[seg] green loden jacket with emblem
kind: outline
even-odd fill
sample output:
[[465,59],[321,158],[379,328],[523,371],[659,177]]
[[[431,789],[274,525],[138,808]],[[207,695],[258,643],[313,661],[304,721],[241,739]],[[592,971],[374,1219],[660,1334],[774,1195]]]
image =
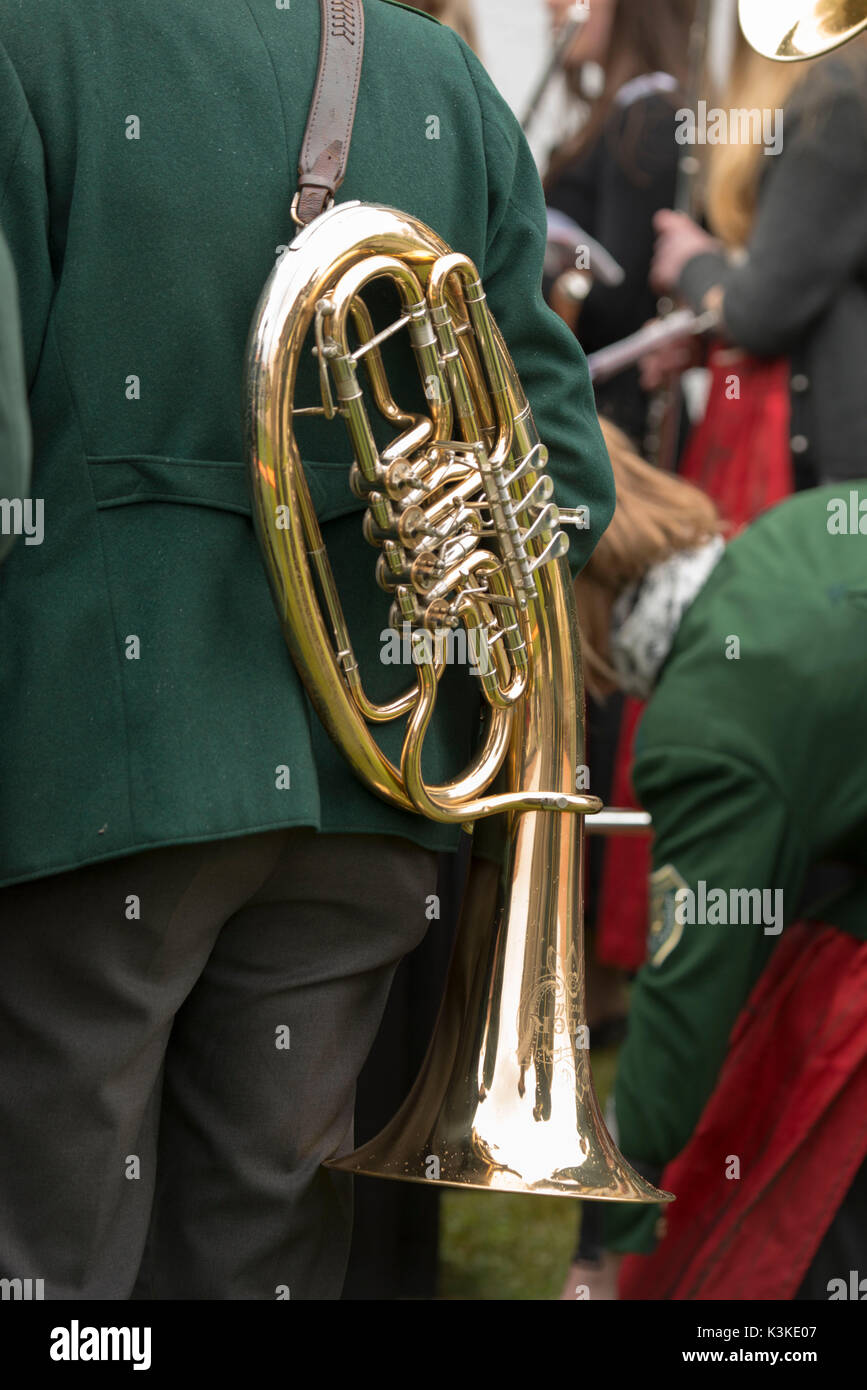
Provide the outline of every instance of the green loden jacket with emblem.
[[[44,542],[14,548],[0,576],[0,882],[23,880],[150,847],[223,838],[287,826],[403,835],[433,849],[452,846],[455,832],[386,807],[361,788],[318,724],[285,649],[251,523],[242,445],[242,372],[248,327],[269,272],[294,230],[288,214],[317,64],[320,25],[318,1],[156,0],[133,6],[114,0],[0,0],[0,215],[19,277],[34,446],[34,492],[44,500]],[[611,516],[614,489],[582,353],[540,296],[546,220],[538,177],[519,127],[474,55],[451,30],[387,0],[365,0],[367,43],[348,177],[339,195],[410,210],[477,262],[532,405],[562,505],[589,504],[590,530],[573,538],[572,560],[580,568]],[[345,439],[339,426],[316,436],[304,462],[371,695],[382,699],[408,686],[408,670],[379,660],[389,603],[374,581],[375,552],[362,540],[358,503],[348,489]],[[425,772],[438,779],[459,773],[476,741],[479,695],[468,672],[453,670],[430,738]],[[391,757],[399,748],[396,727],[382,736]]]
[[15,273],[10,254],[4,238],[0,232],[0,562],[5,557],[21,527],[21,506],[29,484],[31,443]]
[[[803,891],[810,866],[833,861],[847,866],[853,879],[835,899],[808,915],[867,940],[867,721],[867,480],[799,493],[767,513],[732,542],[684,617],[639,730],[634,781],[641,802],[652,815],[655,831],[648,960],[634,983],[627,1038],[620,1055],[615,1094],[619,1144],[628,1157],[659,1171],[685,1147],[715,1086],[733,1025],[786,926],[803,915]],[[605,1209],[606,1244],[613,1250],[645,1253],[654,1248],[658,1210],[627,1205]]]

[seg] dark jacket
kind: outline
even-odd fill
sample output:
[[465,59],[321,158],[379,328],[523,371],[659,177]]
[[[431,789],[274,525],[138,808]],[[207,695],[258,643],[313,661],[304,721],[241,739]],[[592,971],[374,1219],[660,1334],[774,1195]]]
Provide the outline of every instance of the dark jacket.
[[[648,284],[655,239],[653,214],[674,203],[679,149],[675,141],[677,94],[645,90],[646,77],[626,85],[597,139],[549,183],[545,194],[549,205],[568,215],[610,252],[626,273],[623,283],[615,288],[596,283],[582,308],[577,333],[585,352],[591,353],[634,332],[657,313],[656,296]],[[637,366],[596,387],[597,408],[627,432],[639,448],[643,446],[647,423],[648,397],[640,386]]]
[[[319,1],[153,0],[132,7],[120,0],[0,0],[0,215],[18,272],[35,449],[34,489],[45,501],[45,543],[13,548],[0,576],[0,882],[25,879],[154,846],[222,838],[289,826],[404,835],[434,849],[454,844],[454,832],[385,806],[362,788],[317,722],[288,656],[252,528],[242,447],[242,370],[249,323],[275,258],[294,234],[289,211],[318,58]],[[367,40],[352,153],[341,197],[391,204],[419,216],[477,262],[536,415],[563,503],[589,502],[592,529],[573,540],[574,563],[583,564],[612,513],[613,485],[583,358],[571,335],[540,298],[545,232],[544,204],[534,164],[516,122],[471,51],[447,27],[382,0],[366,0]],[[407,688],[412,673],[380,661],[389,602],[374,580],[375,553],[361,535],[360,505],[349,490],[344,431],[339,421],[316,458],[305,460],[354,639],[375,700]],[[430,778],[458,775],[475,745],[479,709],[475,683],[464,669],[452,671],[425,765]],[[382,736],[391,757],[397,756],[397,725]]]
[[867,454],[867,106],[867,55],[838,56],[822,62],[797,90],[785,110],[783,149],[779,155],[767,158],[747,263],[732,266],[721,256],[705,253],[686,264],[678,288],[695,309],[713,284],[725,287],[725,325],[732,343],[760,357],[789,356],[791,365],[792,451],[798,486],[863,476]]

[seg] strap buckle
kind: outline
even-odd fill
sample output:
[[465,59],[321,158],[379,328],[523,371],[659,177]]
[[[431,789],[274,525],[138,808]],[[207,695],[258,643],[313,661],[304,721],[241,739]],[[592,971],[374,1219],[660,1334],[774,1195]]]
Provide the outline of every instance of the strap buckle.
[[[300,229],[307,225],[298,215],[298,208],[302,191],[299,189],[293,198],[290,210],[293,221]],[[334,194],[328,193],[322,212],[330,211],[335,202]]]

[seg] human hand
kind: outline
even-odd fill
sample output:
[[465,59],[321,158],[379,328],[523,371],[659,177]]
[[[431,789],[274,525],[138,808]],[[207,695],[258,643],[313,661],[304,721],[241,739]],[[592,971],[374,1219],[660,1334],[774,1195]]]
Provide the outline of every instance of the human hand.
[[668,210],[661,210],[654,216],[653,223],[657,236],[650,274],[650,285],[658,295],[668,293],[676,288],[685,265],[696,256],[709,251],[718,253],[721,249],[721,243],[711,236],[685,215]]
[[671,341],[664,345],[651,350],[638,362],[641,388],[647,392],[653,392],[668,385],[672,380],[699,362],[701,350],[701,346],[695,336],[686,334],[682,337]]

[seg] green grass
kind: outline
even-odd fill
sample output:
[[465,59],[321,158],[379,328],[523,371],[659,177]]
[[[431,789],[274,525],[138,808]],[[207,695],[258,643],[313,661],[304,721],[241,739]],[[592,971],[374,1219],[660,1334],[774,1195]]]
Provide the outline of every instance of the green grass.
[[[558,1298],[577,1240],[582,1203],[564,1198],[524,1196],[501,1193],[464,1192],[445,1190],[441,1197],[440,1298],[448,1300],[552,1300]],[[594,1082],[603,1108],[613,1081],[616,1051],[594,1053]]]

